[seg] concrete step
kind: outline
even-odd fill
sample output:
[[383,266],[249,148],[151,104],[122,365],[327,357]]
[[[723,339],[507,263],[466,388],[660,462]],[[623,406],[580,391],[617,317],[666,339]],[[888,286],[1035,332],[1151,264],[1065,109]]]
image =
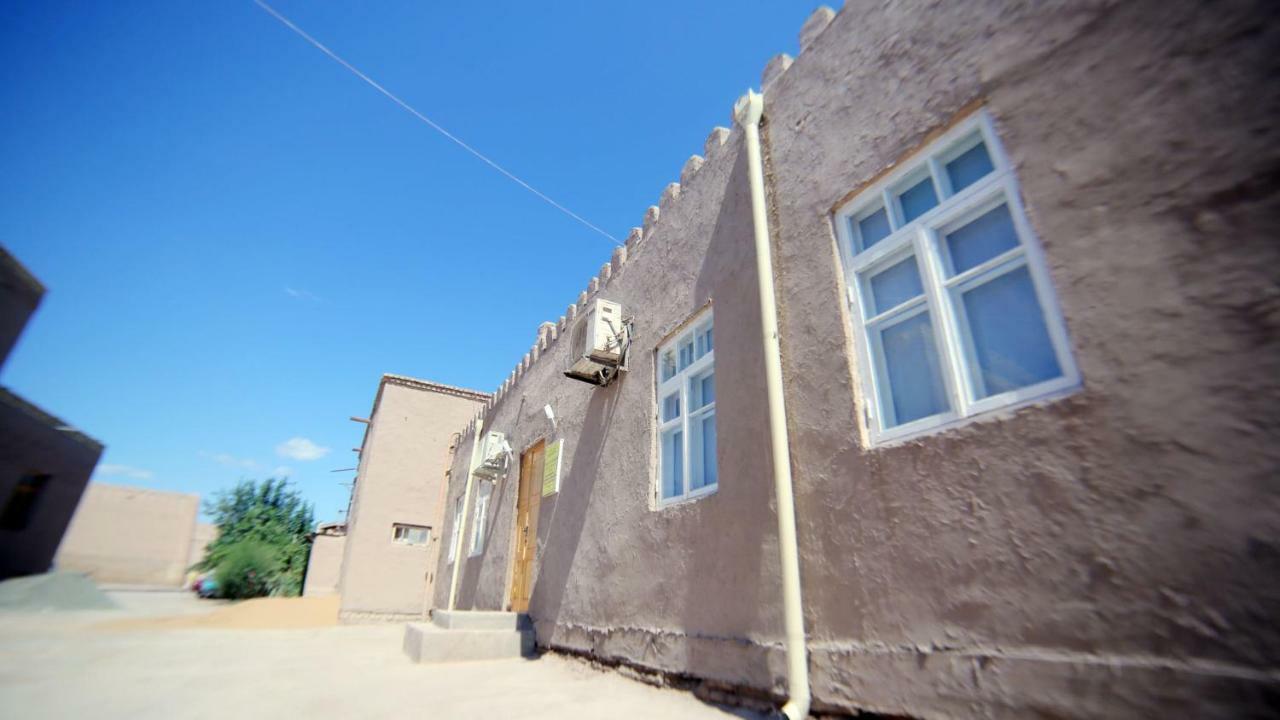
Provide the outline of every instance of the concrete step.
[[535,647],[534,630],[496,629],[446,629],[431,623],[409,623],[406,627],[404,638],[404,650],[415,663],[428,663],[515,658],[533,656]]
[[491,611],[452,611],[436,609],[431,612],[432,624],[444,629],[491,630],[533,630],[529,615],[522,613]]

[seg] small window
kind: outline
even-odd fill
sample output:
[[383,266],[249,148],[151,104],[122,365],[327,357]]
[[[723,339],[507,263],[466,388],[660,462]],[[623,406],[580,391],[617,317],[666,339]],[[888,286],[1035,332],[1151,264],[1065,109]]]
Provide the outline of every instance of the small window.
[[470,542],[469,556],[477,556],[483,551],[485,534],[487,529],[488,514],[493,485],[489,481],[480,481],[477,491]]
[[393,542],[409,545],[425,545],[429,543],[430,537],[430,528],[424,526],[420,526],[395,523],[393,526]]
[[453,521],[450,535],[450,539],[448,555],[448,562],[451,563],[456,559],[462,520],[463,518],[464,496],[459,496],[455,502]]
[[980,414],[1062,392],[1080,384],[1064,325],[1039,248],[1021,207],[1017,182],[987,116],[981,113],[957,126],[841,210],[837,221],[861,363],[867,420],[873,444],[920,434]]
[[718,473],[716,453],[715,386],[713,331],[710,309],[660,347],[658,353],[661,364],[674,347],[679,357],[679,367],[668,376],[663,365],[658,388],[659,405],[658,412],[659,459],[658,482],[659,505],[664,505],[708,494],[718,488]]
[[21,531],[27,528],[37,508],[39,500],[42,496],[52,476],[47,474],[35,474],[22,477],[11,493],[0,516],[0,529],[15,531]]

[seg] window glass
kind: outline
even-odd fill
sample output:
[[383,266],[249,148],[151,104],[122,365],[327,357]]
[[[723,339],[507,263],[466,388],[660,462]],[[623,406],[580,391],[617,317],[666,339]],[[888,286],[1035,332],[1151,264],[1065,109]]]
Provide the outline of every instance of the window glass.
[[924,291],[915,257],[910,256],[875,274],[870,277],[871,310],[870,315],[877,315],[895,307],[911,299],[922,295]]
[[699,418],[694,425],[693,446],[690,451],[699,460],[694,466],[693,476],[691,480],[691,490],[717,484],[715,413],[710,413]]
[[718,480],[718,474],[716,458],[716,417],[713,413],[703,421],[703,455],[706,471],[705,484],[716,484]]
[[661,379],[665,381],[673,377],[677,371],[675,356],[674,351],[668,350],[662,354],[661,363]]
[[694,360],[694,346],[691,338],[680,343],[679,348],[679,369],[683,370],[689,366]]
[[665,422],[677,418],[680,414],[680,393],[678,392],[666,397],[663,402],[663,410],[661,419]]
[[984,397],[1034,384],[1061,376],[1062,372],[1046,327],[1041,306],[1035,292],[1029,270],[1024,266],[963,293],[963,305],[978,367],[973,369],[975,391],[978,397]]
[[1002,204],[945,236],[954,274],[959,274],[978,265],[987,260],[1019,245],[1017,233],[1007,205]]
[[938,201],[933,186],[932,181],[928,176],[899,194],[899,201],[902,207],[904,223],[909,223],[937,205]]
[[894,426],[947,411],[948,407],[930,316],[927,311],[880,330],[880,336],[888,383],[887,402],[884,408],[887,426]]
[[715,402],[714,381],[714,372],[708,372],[692,380],[692,395],[690,407],[690,411],[696,410]]
[[993,171],[994,167],[984,143],[979,142],[977,145],[961,154],[946,164],[946,172],[952,186],[952,191],[957,193]]
[[670,498],[678,496],[684,493],[683,480],[683,433],[679,428],[663,433],[662,448],[663,498]]
[[697,335],[697,348],[696,357],[700,358],[713,349],[711,328],[707,327],[699,331]]
[[876,211],[857,221],[857,227],[861,242],[859,250],[867,250],[881,240],[888,236],[891,232],[888,216],[884,208],[880,207]]

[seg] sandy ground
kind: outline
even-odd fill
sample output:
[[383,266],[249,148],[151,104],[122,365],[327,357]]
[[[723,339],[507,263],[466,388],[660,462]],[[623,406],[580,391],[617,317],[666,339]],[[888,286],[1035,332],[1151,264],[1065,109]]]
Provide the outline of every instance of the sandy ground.
[[147,616],[109,621],[95,625],[92,629],[121,631],[195,628],[218,629],[288,629],[333,627],[338,625],[339,598],[334,596],[313,598],[263,598],[234,603],[215,608],[208,612],[180,612],[173,615],[154,617]]
[[411,664],[401,651],[402,625],[342,626],[301,629],[239,629],[236,622],[257,622],[281,607],[248,607],[197,601],[184,593],[110,593],[122,610],[50,613],[0,613],[0,717],[43,718],[282,718],[307,717],[394,718],[720,718],[757,716],[706,705],[687,693],[655,688],[551,654],[538,659],[425,665]]

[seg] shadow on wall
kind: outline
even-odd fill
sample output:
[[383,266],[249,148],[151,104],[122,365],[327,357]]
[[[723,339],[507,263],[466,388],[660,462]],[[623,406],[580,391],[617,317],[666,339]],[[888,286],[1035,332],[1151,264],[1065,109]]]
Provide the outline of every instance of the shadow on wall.
[[777,562],[769,560],[768,552],[776,555],[776,524],[769,470],[772,460],[769,443],[760,315],[746,153],[739,152],[728,178],[708,247],[696,281],[695,298],[711,297],[715,305],[716,378],[718,430],[719,489],[716,494],[683,508],[693,516],[684,518],[690,547],[684,548],[685,604],[681,620],[687,648],[685,670],[693,676],[770,689],[777,674],[770,670],[768,649],[752,641],[765,628],[775,634],[782,624],[777,602]]
[[[604,446],[609,434],[623,385],[632,380],[624,372],[613,385],[592,391],[570,466],[562,479],[562,486],[573,491],[559,493],[543,501],[544,521],[539,522],[537,556],[542,562],[535,562],[536,574],[531,594],[530,609],[538,638],[550,638],[560,618],[570,574],[577,554],[590,502],[598,477]],[[599,577],[607,575],[607,568],[596,568]],[[555,552],[545,553],[547,547],[555,547]]]
[[[483,607],[480,592],[480,581],[486,567],[485,559],[493,556],[492,549],[495,538],[507,539],[515,529],[513,524],[500,522],[501,498],[505,498],[509,485],[514,483],[518,494],[521,452],[513,450],[507,469],[494,483],[490,497],[490,505],[481,552],[473,564],[470,554],[471,545],[470,538],[460,538],[455,561],[464,563],[459,578],[457,594],[457,606],[461,608],[468,607],[474,610],[506,610],[502,605],[504,601],[501,597],[493,607]],[[519,433],[524,419],[524,411],[527,399],[522,395],[516,409],[514,423],[507,434],[512,438],[521,437]],[[472,503],[466,510],[472,514],[468,517],[468,536],[475,520],[474,512],[480,478],[476,478],[472,491]],[[498,570],[505,571],[498,592],[505,593],[510,582],[510,563],[514,561],[512,557],[508,557],[508,563]],[[511,508],[512,523],[516,514],[517,497]],[[475,443],[483,433],[477,432]]]

